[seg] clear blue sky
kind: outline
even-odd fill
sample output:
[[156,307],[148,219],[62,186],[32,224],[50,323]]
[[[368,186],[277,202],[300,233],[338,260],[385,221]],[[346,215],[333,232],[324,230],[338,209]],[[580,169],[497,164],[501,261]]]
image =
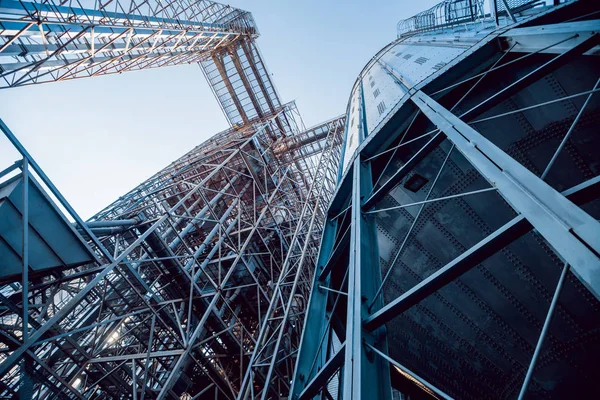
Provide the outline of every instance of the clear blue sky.
[[[227,128],[227,123],[198,66],[186,65],[0,91],[0,115],[83,218],[87,218],[213,134]],[[361,69],[378,50],[395,38],[395,27],[397,22],[431,6],[440,0],[348,1],[233,0],[224,2],[252,12],[261,34],[258,44],[284,102],[296,99],[306,125],[310,126],[344,112],[351,87]],[[0,140],[0,171],[18,158],[7,149],[9,145],[2,136]]]

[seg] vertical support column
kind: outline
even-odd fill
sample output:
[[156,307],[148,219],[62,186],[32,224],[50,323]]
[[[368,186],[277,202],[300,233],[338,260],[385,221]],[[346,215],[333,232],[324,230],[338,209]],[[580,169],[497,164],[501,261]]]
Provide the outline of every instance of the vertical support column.
[[497,5],[497,0],[490,0],[490,4],[491,12],[494,18],[496,26],[499,26],[499,19]]
[[316,270],[314,274],[313,284],[299,350],[292,387],[290,393],[290,398],[296,399],[303,391],[311,379],[312,373],[319,371],[327,360],[327,349],[325,336],[330,328],[331,313],[327,312],[328,293],[324,290],[319,290],[319,285],[327,285],[330,278],[329,274],[321,281],[320,276],[334,248],[335,236],[337,229],[337,221],[329,219],[325,225]]
[[[391,399],[390,373],[388,361],[375,355],[364,343],[368,343],[387,355],[387,344],[384,326],[373,332],[365,331],[362,321],[368,314],[368,305],[373,299],[381,282],[381,274],[375,225],[372,216],[361,211],[364,199],[373,190],[370,164],[361,162],[359,156],[354,160],[353,177],[350,251],[347,312],[345,357],[342,394],[345,400],[366,398]],[[380,300],[373,305],[379,309],[382,305]]]
[[[28,275],[29,261],[29,243],[28,239],[29,215],[29,164],[27,158],[23,158],[22,163],[22,178],[23,176],[22,191],[23,200],[22,221],[23,225],[22,230],[22,320],[23,325],[22,340],[25,344],[29,339],[29,330],[28,299],[29,279]],[[32,384],[29,372],[33,365],[30,357],[23,358],[23,366],[21,370],[23,377],[22,384],[19,393],[21,399],[32,399]]]
[[137,386],[136,367],[134,358],[131,361],[132,382],[132,396],[133,400],[137,400],[137,390],[138,392]]
[[28,250],[29,246],[28,239],[29,211],[29,198],[28,194],[29,190],[29,168],[28,161],[25,157],[22,161],[22,168],[23,184],[22,189],[23,203],[22,220],[23,224],[22,249],[22,259],[23,263],[22,274],[22,290],[23,304],[22,308],[23,330],[23,342],[28,341],[28,326],[29,322],[28,309],[28,274],[29,254]]
[[471,21],[473,21],[475,20],[475,16],[473,8],[472,0],[469,0],[469,9],[470,13]]

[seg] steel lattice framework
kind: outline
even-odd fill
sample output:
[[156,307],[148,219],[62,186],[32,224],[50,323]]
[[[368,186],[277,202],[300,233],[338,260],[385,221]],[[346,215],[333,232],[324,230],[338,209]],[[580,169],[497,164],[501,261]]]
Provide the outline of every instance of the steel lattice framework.
[[582,1],[545,3],[516,0],[490,0],[487,12],[483,1],[448,0],[399,24],[399,38],[380,51],[363,70],[353,88],[346,114],[306,129],[294,103],[282,103],[255,41],[258,34],[250,13],[208,1],[72,3],[0,1],[0,74],[9,87],[197,61],[232,127],[202,143],[84,223],[7,126],[0,121],[0,128],[23,157],[0,173],[0,396],[25,398],[241,399],[378,398],[544,398],[596,391],[595,361],[600,355],[600,182],[598,149],[600,22],[596,5]]
[[[90,395],[112,398],[135,393],[140,397],[159,398],[179,397],[185,392],[193,395],[210,388],[224,398],[236,398],[245,374],[260,368],[252,353],[293,355],[273,359],[271,370],[251,373],[253,382],[245,385],[251,391],[255,384],[262,388],[267,378],[276,396],[287,391],[302,327],[327,198],[335,186],[344,118],[338,118],[307,130],[306,136],[323,135],[324,152],[306,159],[314,175],[308,192],[294,178],[295,163],[286,158],[289,146],[277,130],[274,116],[239,129],[230,129],[199,146],[95,216],[78,230],[89,242],[97,262],[38,278],[28,288],[29,302],[43,308],[23,307],[17,285],[2,288],[2,305],[11,305],[2,313],[4,341],[11,339],[0,367],[5,396],[17,394],[25,372],[17,366],[23,355],[30,355],[35,362],[26,370],[36,397],[56,396],[75,398]],[[260,333],[279,329],[276,351],[259,346]],[[21,344],[22,320],[17,316],[22,308],[29,309],[31,329],[28,341]],[[30,181],[36,181],[24,164],[16,164],[24,169]],[[284,302],[280,307],[271,297]]]
[[[0,290],[1,319],[0,392],[4,397],[39,398],[241,398],[258,391],[277,398],[289,391],[326,209],[337,180],[345,118],[340,116],[306,130],[294,103],[282,103],[255,42],[258,32],[250,13],[209,1],[112,1],[95,3],[0,1],[0,74],[5,88],[180,64],[198,62],[231,126],[207,140],[84,223],[4,123],[0,127],[24,158],[0,173],[0,212],[16,220],[21,232],[0,227],[0,254],[11,256],[10,271],[0,274],[5,283]],[[76,224],[71,226],[45,193],[52,194]],[[79,243],[78,254],[73,254],[76,245],[59,247],[58,242]],[[15,263],[31,267],[14,269]]]
[[[249,363],[249,367],[246,371],[240,398],[256,398],[260,396],[264,398],[271,396],[269,389],[275,390],[274,397],[286,395],[289,390],[283,390],[272,383],[280,372],[282,363],[287,366],[287,373],[283,375],[290,377],[295,365],[295,356],[302,333],[303,321],[307,303],[310,295],[312,273],[315,267],[323,224],[326,219],[326,209],[336,185],[343,129],[342,119],[337,119],[315,129],[327,134],[314,174],[314,179],[303,202],[303,206],[295,223],[295,228],[276,283],[263,319]],[[261,378],[268,384],[256,385],[256,381]],[[278,381],[279,386],[288,382]]]
[[174,1],[165,2],[158,0],[132,1],[78,2],[53,0],[39,3],[30,1],[12,0],[3,0],[0,4],[0,67],[1,87],[11,87],[57,81],[197,62],[210,56],[213,51],[232,42],[241,37],[255,38],[259,35],[250,13],[211,1]]

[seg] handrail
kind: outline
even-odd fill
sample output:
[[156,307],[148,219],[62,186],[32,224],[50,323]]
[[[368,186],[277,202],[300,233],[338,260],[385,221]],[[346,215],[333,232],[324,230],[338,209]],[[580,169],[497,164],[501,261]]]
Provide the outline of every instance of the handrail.
[[498,17],[502,15],[509,16],[514,23],[513,14],[527,10],[537,6],[560,3],[564,3],[567,0],[561,0],[549,2],[548,0],[489,0],[489,4],[486,5],[486,0],[444,0],[430,8],[419,13],[407,19],[399,21],[397,25],[397,38],[410,34],[441,30],[454,27],[459,25],[470,24],[484,20],[489,21],[495,21],[499,24]]
[[419,13],[410,18],[398,22],[397,27],[398,37],[406,34],[440,29],[440,28],[453,26],[464,23],[473,22],[485,17],[484,10],[484,0],[443,0],[443,1],[426,10]]

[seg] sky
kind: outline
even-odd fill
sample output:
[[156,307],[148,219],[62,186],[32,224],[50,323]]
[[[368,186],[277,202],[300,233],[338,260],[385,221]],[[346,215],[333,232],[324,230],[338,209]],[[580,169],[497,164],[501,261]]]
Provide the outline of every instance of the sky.
[[[83,219],[88,218],[185,153],[214,134],[229,127],[198,65],[193,64],[4,90],[0,91],[0,116]],[[431,6],[440,0],[363,0],[305,0],[301,1],[281,0],[224,0],[223,2],[252,12],[261,34],[257,43],[284,103],[295,99],[307,127],[344,113],[352,85],[364,65],[384,46],[395,38],[397,22]],[[5,138],[0,136],[0,171],[19,158]]]

